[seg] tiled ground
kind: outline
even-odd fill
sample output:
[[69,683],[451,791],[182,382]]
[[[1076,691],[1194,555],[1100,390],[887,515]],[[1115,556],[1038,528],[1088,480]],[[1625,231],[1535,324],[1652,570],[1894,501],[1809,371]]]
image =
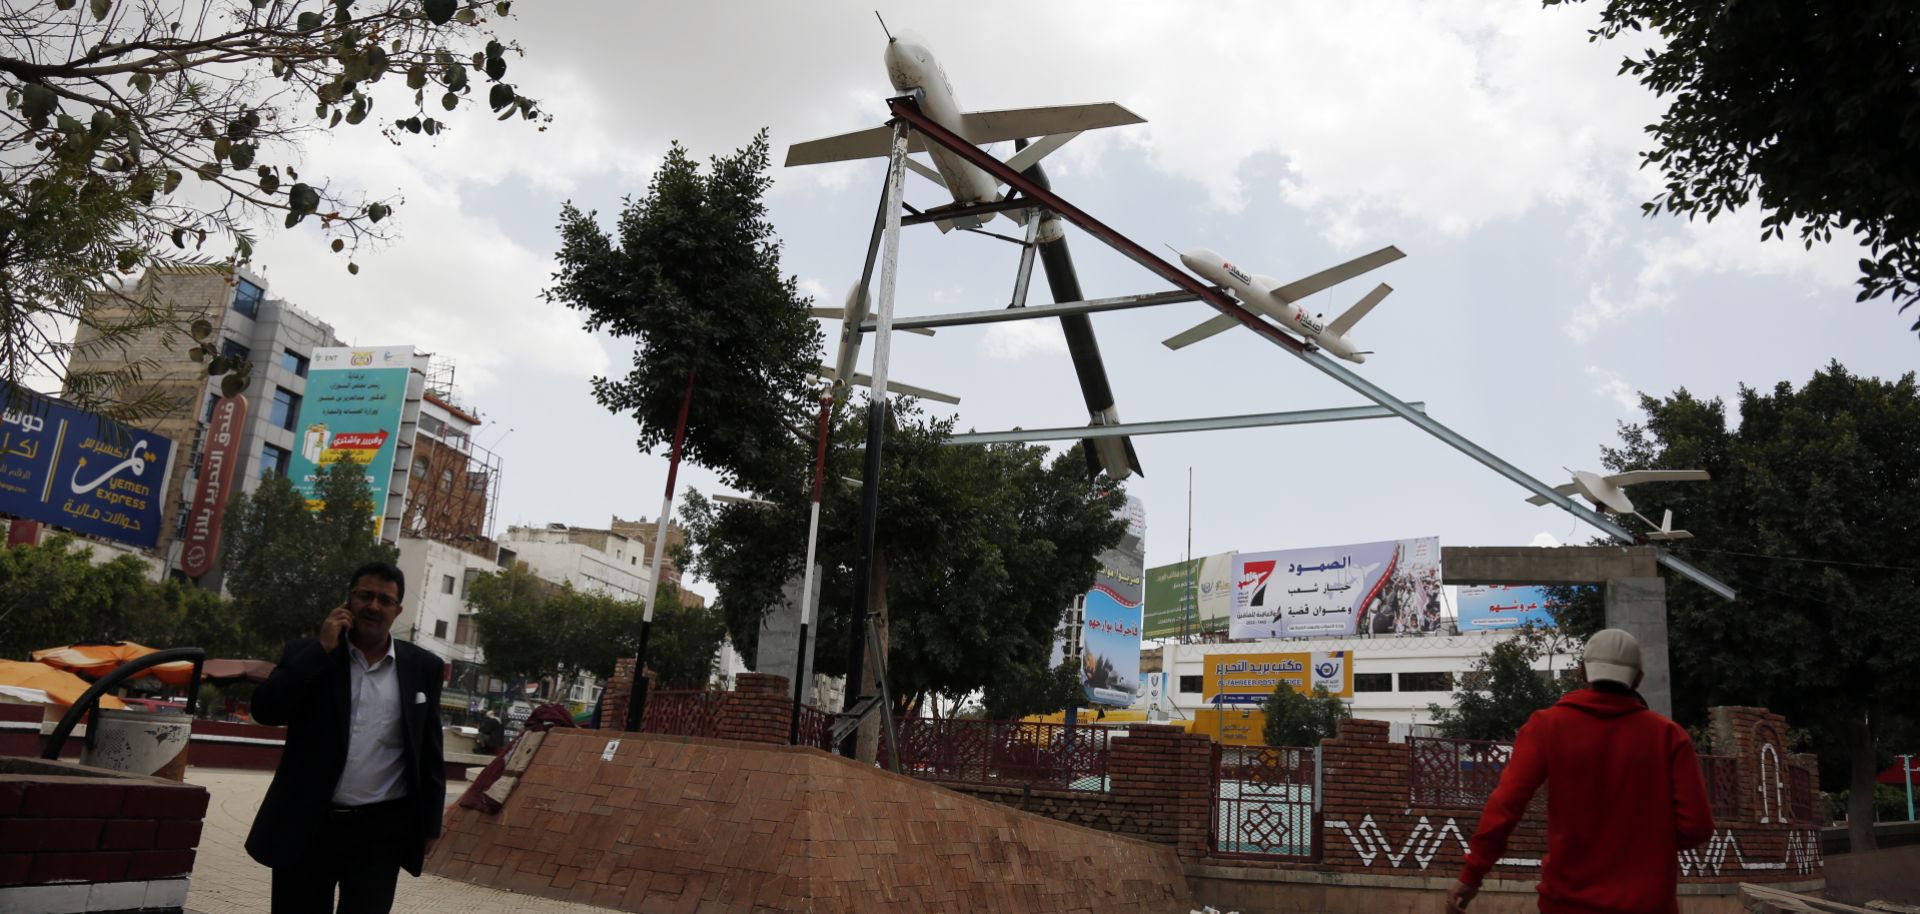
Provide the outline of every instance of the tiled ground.
[[[189,889],[187,909],[195,914],[265,914],[269,905],[269,871],[249,858],[243,848],[244,839],[271,777],[270,773],[213,769],[189,768],[187,781],[209,788],[211,799]],[[607,909],[518,894],[428,875],[416,879],[402,873],[393,910],[397,914],[603,914]],[[450,784],[449,800],[457,798],[465,783]]]

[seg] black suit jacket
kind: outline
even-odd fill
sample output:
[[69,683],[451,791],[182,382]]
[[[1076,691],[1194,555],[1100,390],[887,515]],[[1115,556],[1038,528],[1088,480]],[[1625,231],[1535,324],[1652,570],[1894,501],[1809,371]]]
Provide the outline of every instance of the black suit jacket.
[[[350,658],[343,632],[341,646],[329,653],[313,637],[288,644],[269,680],[257,689],[251,703],[253,718],[263,724],[288,728],[283,754],[245,845],[250,856],[267,867],[289,866],[299,861],[324,824],[336,785],[346,766],[350,717]],[[397,639],[393,643],[404,733],[403,765],[410,817],[417,831],[401,864],[411,875],[420,875],[426,840],[439,836],[446,795],[441,724],[439,713],[443,663],[435,654]]]

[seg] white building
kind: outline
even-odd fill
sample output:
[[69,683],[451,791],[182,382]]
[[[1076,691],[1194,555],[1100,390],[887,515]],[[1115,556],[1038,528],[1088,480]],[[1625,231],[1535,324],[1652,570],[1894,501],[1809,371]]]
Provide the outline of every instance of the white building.
[[610,596],[623,601],[641,602],[649,595],[649,556],[640,539],[607,529],[578,528],[554,522],[543,526],[510,526],[501,543],[503,549],[511,552],[514,560],[525,562],[535,575],[552,582],[570,584],[580,591]]
[[[1169,717],[1192,720],[1196,711],[1210,707],[1202,699],[1218,690],[1208,687],[1208,679],[1215,674],[1205,659],[1219,655],[1347,651],[1353,668],[1354,693],[1350,706],[1354,717],[1407,725],[1431,723],[1430,705],[1450,706],[1455,688],[1489,648],[1513,634],[1506,632],[1475,632],[1461,635],[1349,636],[1306,639],[1280,639],[1219,643],[1169,644],[1162,649],[1162,668],[1168,675]],[[1541,658],[1535,665],[1538,670],[1557,672],[1566,668],[1572,659],[1564,655]]]

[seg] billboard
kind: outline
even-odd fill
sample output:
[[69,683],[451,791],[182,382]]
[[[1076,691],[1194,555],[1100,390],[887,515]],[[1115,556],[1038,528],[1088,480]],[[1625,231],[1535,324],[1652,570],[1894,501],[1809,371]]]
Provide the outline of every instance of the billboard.
[[1127,530],[1119,544],[1101,554],[1094,585],[1084,598],[1084,630],[1082,634],[1082,685],[1090,704],[1123,707],[1132,705],[1140,688],[1139,664],[1142,629],[1144,557],[1144,507],[1138,498],[1129,496],[1118,514],[1127,520]]
[[206,443],[199,466],[197,486],[189,511],[181,556],[181,571],[189,577],[198,579],[210,570],[218,553],[222,512],[229,496],[232,477],[238,465],[244,462],[246,455],[240,452],[240,441],[248,413],[248,403],[244,396],[222,397],[213,408],[209,419]]
[[311,510],[323,505],[314,495],[318,470],[349,461],[365,468],[365,478],[369,486],[377,538],[385,509],[413,358],[411,346],[316,348],[310,360],[307,389],[295,428],[297,451],[291,456],[288,473],[291,482],[306,498]]
[[1384,634],[1438,631],[1441,626],[1441,588],[1440,550],[1437,538],[1424,538],[1254,553],[1237,553],[1234,559],[1234,586],[1229,635],[1235,639],[1348,635],[1360,632]]
[[146,548],[155,548],[160,532],[166,482],[175,451],[174,442],[165,436],[124,426],[50,398],[0,383],[0,404],[6,407],[0,418],[0,512],[51,524],[77,532]]
[[1284,681],[1302,694],[1310,694],[1314,686],[1324,686],[1330,695],[1346,699],[1353,696],[1352,652],[1344,651],[1324,652],[1228,653],[1205,654],[1201,701],[1208,705],[1258,705],[1264,703]]
[[1146,571],[1144,634],[1146,638],[1176,637],[1186,633],[1223,632],[1227,630],[1232,602],[1233,552],[1152,568]]
[[1518,628],[1528,624],[1551,627],[1555,624],[1550,612],[1555,605],[1545,587],[1508,585],[1464,585],[1458,588],[1457,607],[1459,629],[1463,632],[1497,630]]

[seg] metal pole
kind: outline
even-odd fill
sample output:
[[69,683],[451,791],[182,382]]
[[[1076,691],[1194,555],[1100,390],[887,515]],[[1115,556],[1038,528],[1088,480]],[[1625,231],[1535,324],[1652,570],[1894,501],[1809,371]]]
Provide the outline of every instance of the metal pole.
[[638,732],[644,720],[644,708],[648,692],[645,674],[651,625],[658,600],[664,547],[690,408],[696,373],[690,369],[675,429],[668,473],[651,558],[651,575],[643,604],[643,618],[636,656],[625,729]]
[[[883,205],[886,215],[880,267],[880,286],[877,297],[878,317],[871,374],[866,453],[850,633],[848,683],[843,708],[850,709],[856,703],[864,670],[866,642],[866,624],[871,605],[871,577],[876,538],[879,493],[882,471],[882,450],[888,415],[887,387],[893,309],[899,249],[900,208],[910,127],[905,120],[895,119],[887,185]],[[840,747],[843,755],[854,758],[858,737],[857,731],[848,735]],[[891,708],[880,708],[882,714],[891,714]]]
[[[899,97],[888,100],[895,117],[906,120],[926,139],[949,150],[1087,231],[1130,259],[1229,316],[1277,346],[1540,497],[1622,542],[1638,545],[1639,539],[1619,524],[1555,491],[1552,487],[1527,474],[1354,373],[1347,370],[1278,327],[1263,320],[1220,291],[1201,282],[1035,182],[923,114],[911,97]],[[1664,550],[1656,550],[1660,563],[1730,601],[1737,596],[1731,587]]]
[[1915,821],[1915,808],[1912,777],[1912,755],[1903,755],[1902,759],[1908,805],[1909,821]]
[[1182,635],[1183,640],[1191,636],[1191,621],[1195,613],[1195,595],[1193,589],[1193,564],[1191,544],[1192,524],[1192,487],[1193,473],[1190,465],[1188,474],[1187,509],[1186,578],[1186,582],[1182,600],[1183,604]]
[[810,508],[809,529],[804,568],[798,643],[795,664],[793,711],[790,732],[790,744],[798,744],[801,711],[804,697],[809,624],[813,607],[812,595],[825,462],[834,397],[830,388],[820,397],[815,459]]

